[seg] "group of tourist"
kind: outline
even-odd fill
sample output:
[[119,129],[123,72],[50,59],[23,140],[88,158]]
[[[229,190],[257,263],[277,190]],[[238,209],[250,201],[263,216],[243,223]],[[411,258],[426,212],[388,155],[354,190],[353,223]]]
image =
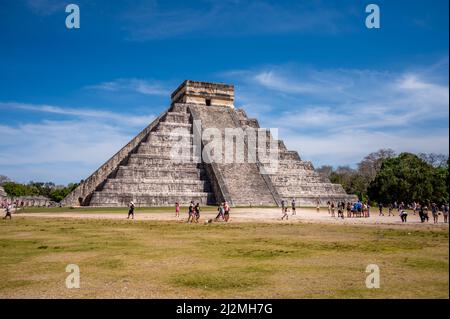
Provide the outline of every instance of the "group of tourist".
[[[441,214],[443,215],[444,223],[448,223],[449,203],[445,203],[440,206],[435,203],[430,204],[414,202],[409,205],[405,205],[404,202],[399,203],[395,202],[392,204],[388,204],[388,216],[394,216],[393,210],[397,210],[398,214],[403,222],[407,222],[408,213],[407,209],[411,210],[414,215],[418,215],[422,223],[429,221],[429,211],[430,207],[433,219],[433,223],[437,224],[439,221],[439,217]],[[379,211],[379,216],[384,216],[383,207],[383,203],[378,203]]]
[[[200,204],[198,203],[194,204],[194,201],[191,201],[189,206],[188,209],[188,216],[187,223],[198,223],[198,222],[200,218]],[[221,220],[227,222],[229,221],[230,213],[230,207],[228,203],[227,202],[223,202],[221,203],[220,203],[217,209],[218,213],[214,220],[217,221]],[[175,217],[179,218],[180,216],[180,212],[181,206],[179,202],[175,202]],[[208,223],[213,221],[212,220],[208,220]]]
[[[440,206],[434,203],[427,205],[414,202],[410,205],[405,205],[403,202],[399,203],[395,202],[387,206],[388,210],[388,216],[394,216],[393,210],[397,210],[401,221],[407,223],[408,209],[413,211],[414,215],[418,214],[422,223],[429,220],[428,210],[430,206],[434,224],[438,224],[439,217],[442,213],[444,219],[444,223],[448,223],[449,204],[447,203]],[[345,211],[347,218],[356,217],[362,217],[366,218],[370,217],[370,206],[368,202],[362,202],[359,200],[353,203],[349,202],[346,203],[342,201],[336,203],[328,200],[326,204],[327,205],[328,213],[331,217],[344,219]],[[282,200],[281,204],[282,214],[281,220],[288,220],[289,216],[289,210],[285,200]],[[293,198],[291,202],[292,215],[296,215],[296,202]],[[382,203],[378,203],[379,212],[379,216],[385,216],[383,209],[384,207]],[[319,214],[321,206],[320,201],[317,201],[316,210]]]
[[[288,219],[288,212],[289,212],[288,208],[286,204],[286,202],[284,199],[281,201],[282,211],[282,215],[281,220],[284,220],[285,217],[287,221]],[[296,215],[296,201],[294,197],[291,202],[291,205],[292,215]]]
[[[327,204],[328,214],[335,218],[335,217],[339,218],[344,219],[345,211],[347,218],[356,217],[363,217],[367,218],[370,217],[370,206],[367,202],[363,203],[359,200],[353,203],[341,201],[336,204],[334,202],[328,201]],[[336,214],[336,209],[337,211],[337,217]]]

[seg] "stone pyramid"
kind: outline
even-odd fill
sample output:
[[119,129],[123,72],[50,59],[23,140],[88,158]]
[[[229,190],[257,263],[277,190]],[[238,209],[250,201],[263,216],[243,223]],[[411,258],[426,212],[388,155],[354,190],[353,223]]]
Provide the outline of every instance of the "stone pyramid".
[[[221,154],[213,160],[215,154],[225,147],[227,129],[243,132],[262,131],[256,119],[248,118],[244,110],[234,108],[234,87],[230,85],[186,80],[171,95],[172,101],[171,106],[83,182],[63,200],[63,205],[119,207],[126,206],[132,200],[138,207],[153,206],[170,206],[177,202],[184,206],[192,200],[203,205],[227,201],[234,206],[279,206],[284,198],[288,203],[295,197],[298,206],[315,206],[319,200],[322,205],[328,201],[356,201],[355,195],[347,195],[341,185],[332,183],[315,171],[311,162],[301,160],[297,152],[288,150],[281,140],[276,140],[269,131],[264,132],[266,139],[262,142],[249,134],[244,133],[243,138],[244,161],[238,161],[235,156],[232,161],[226,161]],[[204,136],[212,130],[223,140],[213,151]],[[267,154],[271,149],[276,151],[276,169],[268,169],[273,163],[263,161],[261,154]],[[238,146],[233,146],[232,152],[238,153]],[[237,143],[237,136],[232,140]]]

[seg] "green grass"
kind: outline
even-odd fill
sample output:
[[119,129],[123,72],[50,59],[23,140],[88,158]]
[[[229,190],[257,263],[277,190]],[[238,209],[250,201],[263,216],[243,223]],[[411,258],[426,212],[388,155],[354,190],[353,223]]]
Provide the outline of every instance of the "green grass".
[[[0,298],[31,297],[95,298],[108,297],[189,298],[422,298],[448,298],[448,229],[403,229],[386,226],[362,226],[291,223],[216,223],[208,225],[155,221],[46,218],[22,217],[0,222]],[[78,264],[81,272],[81,289],[65,289],[66,264]],[[366,266],[373,263],[379,265],[381,272],[381,289],[369,289],[365,288]]]

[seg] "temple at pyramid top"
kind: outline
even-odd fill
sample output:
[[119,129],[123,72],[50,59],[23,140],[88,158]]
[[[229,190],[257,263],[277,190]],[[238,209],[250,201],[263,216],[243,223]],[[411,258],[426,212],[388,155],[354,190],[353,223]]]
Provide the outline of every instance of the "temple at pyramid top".
[[234,108],[234,86],[228,84],[204,82],[188,80],[185,80],[171,95],[172,103],[188,103],[210,106],[224,106]]

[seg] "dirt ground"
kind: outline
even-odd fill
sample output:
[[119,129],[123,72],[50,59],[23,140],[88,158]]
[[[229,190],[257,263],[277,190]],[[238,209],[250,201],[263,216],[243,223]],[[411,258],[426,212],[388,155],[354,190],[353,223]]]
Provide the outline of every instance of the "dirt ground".
[[[289,220],[281,220],[282,213],[280,208],[232,208],[230,215],[230,222],[255,222],[286,223],[291,222],[340,224],[353,225],[392,225],[418,227],[440,227],[438,228],[448,227],[448,223],[444,223],[443,216],[440,214],[438,224],[432,224],[434,223],[430,212],[430,222],[422,224],[417,214],[409,213],[407,223],[402,223],[400,218],[397,213],[393,216],[379,216],[377,209],[372,211],[369,218],[354,217],[350,218],[343,218],[331,217],[326,208],[322,208],[319,213],[313,208],[298,208],[295,216],[289,211]],[[12,215],[15,217],[25,216],[30,217],[46,217],[96,219],[123,219],[127,217],[127,213],[110,212],[56,212],[29,212],[21,215],[20,211]],[[187,220],[187,213],[182,211],[179,218],[175,217],[174,213],[169,211],[165,212],[140,212],[137,208],[135,215],[135,220],[168,221],[182,222]],[[216,213],[208,211],[201,214],[200,223],[204,223],[207,219],[215,219]]]

